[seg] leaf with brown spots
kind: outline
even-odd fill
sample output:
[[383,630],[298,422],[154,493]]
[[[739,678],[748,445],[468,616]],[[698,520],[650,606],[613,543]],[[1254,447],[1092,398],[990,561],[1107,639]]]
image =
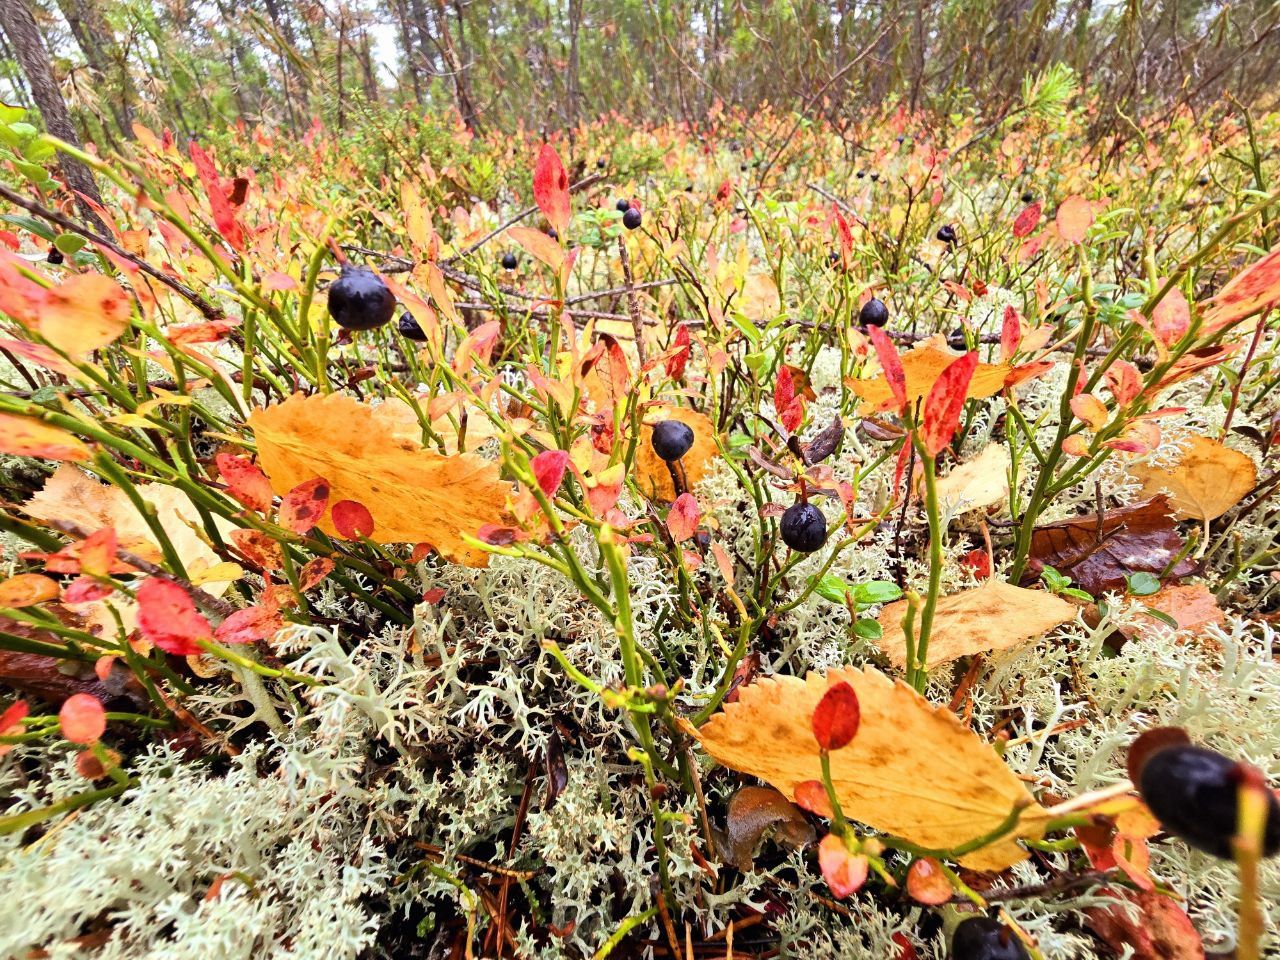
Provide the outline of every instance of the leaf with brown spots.
[[641,436],[636,455],[635,472],[637,484],[644,495],[655,500],[674,501],[676,494],[667,463],[658,457],[652,446],[652,424],[672,418],[688,425],[694,432],[693,446],[680,460],[688,485],[693,488],[707,473],[718,454],[715,426],[708,417],[689,408],[664,406],[650,409],[641,428]]
[[[375,523],[371,539],[381,543],[430,542],[444,558],[471,566],[486,566],[489,554],[464,543],[462,534],[476,536],[483,525],[507,520],[506,503],[512,487],[501,479],[499,465],[472,454],[447,456],[423,447],[417,439],[407,436],[395,419],[378,415],[377,409],[341,394],[304,396],[296,394],[282,403],[252,412],[248,422],[257,437],[260,463],[277,494],[286,494],[300,483],[322,476],[328,481],[331,501],[352,500],[366,505]],[[323,517],[318,527],[331,536],[336,534],[331,517]]]
[[850,745],[830,753],[831,780],[847,818],[928,848],[951,849],[992,832],[1018,807],[1023,810],[1013,833],[958,858],[961,864],[976,870],[1001,870],[1027,857],[1015,838],[1041,836],[1046,813],[996,753],[949,710],[934,706],[909,687],[870,668],[847,668],[823,675],[769,677],[740,688],[738,701],[728,704],[697,731],[703,748],[722,765],[761,778],[792,799],[801,785],[821,778],[821,760],[809,719],[829,686],[845,681],[855,689],[862,721]]
[[[1095,514],[1046,524],[1034,530],[1031,545],[1031,568],[1036,574],[1048,565],[1072,577],[1080,588],[1096,596],[1105,592],[1125,590],[1127,575],[1143,571],[1159,576],[1186,545],[1172,517],[1172,509],[1167,496],[1161,495],[1150,500],[1107,511],[1100,518]],[[1165,576],[1176,579],[1190,575],[1197,567],[1193,561],[1183,558]]]
[[1130,464],[1127,471],[1142,483],[1141,495],[1149,497],[1167,491],[1176,514],[1181,519],[1213,520],[1235,506],[1257,483],[1257,470],[1253,460],[1245,454],[1204,436],[1193,435],[1189,447],[1172,466],[1156,467],[1143,463]]
[[[928,668],[968,655],[1006,650],[1042,635],[1056,626],[1075,619],[1077,607],[1050,593],[1018,587],[999,580],[988,579],[980,586],[941,598],[937,604],[927,656]],[[897,667],[906,666],[906,648],[902,622],[907,612],[906,600],[886,605],[878,618],[884,633],[877,644]]]

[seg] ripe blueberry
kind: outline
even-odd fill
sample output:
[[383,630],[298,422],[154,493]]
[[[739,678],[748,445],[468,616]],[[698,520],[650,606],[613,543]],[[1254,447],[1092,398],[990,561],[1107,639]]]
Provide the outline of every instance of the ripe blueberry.
[[603,169],[606,165],[606,160],[603,156],[597,159],[596,164],[597,169]]
[[1029,204],[1034,201],[1035,197],[1034,193],[1029,190],[1022,192],[1021,201],[1025,204]]
[[669,463],[678,460],[688,452],[694,442],[695,434],[691,427],[680,421],[672,419],[659,422],[653,427],[652,443],[655,453],[663,460]]
[[957,328],[948,335],[947,342],[950,347],[955,350],[965,350],[967,346],[965,332],[963,328]]
[[394,312],[395,300],[383,280],[368,268],[344,265],[338,279],[331,284],[328,291],[328,307],[331,317],[345,330],[369,330],[383,325],[390,320]]
[[1029,955],[1024,946],[1011,929],[996,921],[984,916],[974,916],[958,924],[953,937],[951,954],[952,960],[1029,960]]
[[882,327],[887,323],[889,314],[886,306],[879,298],[873,297],[861,307],[858,317],[860,325]]
[[856,174],[857,179],[863,179],[865,176],[865,171],[859,170]]
[[553,227],[549,227],[547,230],[547,236],[554,240],[558,240],[559,236],[558,231]]
[[825,542],[827,531],[827,523],[823,514],[813,504],[800,502],[794,504],[783,513],[780,524],[781,537],[786,545],[797,552],[810,553],[819,549]]
[[1197,182],[1199,186],[1203,187],[1208,185],[1210,181],[1208,176],[1203,175],[1198,178]]
[[957,241],[957,236],[953,226],[947,223],[938,230],[936,236],[938,240],[948,244],[953,244]]
[[[1235,761],[1212,750],[1187,744],[1176,744],[1159,749],[1143,761],[1138,779],[1139,793],[1166,831],[1179,837],[1193,847],[1222,858],[1232,858],[1232,841],[1237,829],[1239,767]],[[1268,807],[1263,839],[1263,854],[1270,857],[1280,851],[1280,805],[1273,794],[1268,790]]]
[[635,230],[642,224],[642,214],[640,210],[634,207],[629,207],[623,217],[623,224],[629,230]]
[[398,332],[407,339],[418,342],[426,342],[427,336],[418,323],[407,310],[401,316],[398,322]]
[[625,213],[630,208],[631,204],[629,200],[625,198],[621,198],[616,201],[615,209],[619,212]]
[[63,263],[65,258],[63,253],[55,246],[51,245],[48,250],[46,258],[46,262],[55,265],[59,265]]
[[516,254],[512,251],[507,251],[502,258],[502,265],[505,270],[515,270],[518,264],[518,259]]
[[870,174],[870,178],[873,182],[877,182],[880,178],[880,174],[877,172],[873,172]]

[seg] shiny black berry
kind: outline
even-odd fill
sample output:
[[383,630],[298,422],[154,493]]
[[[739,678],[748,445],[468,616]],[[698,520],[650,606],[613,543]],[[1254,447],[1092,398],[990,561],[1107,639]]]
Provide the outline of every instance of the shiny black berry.
[[882,327],[887,323],[889,314],[886,305],[878,298],[872,297],[860,309],[858,317],[860,325]]
[[880,178],[879,172],[873,172],[870,174],[870,178],[873,182],[877,182]]
[[606,165],[606,159],[602,157],[597,159],[596,164],[597,169],[604,169]]
[[840,264],[841,260],[841,254],[837,251],[830,251],[827,258],[828,264],[832,266],[836,266]]
[[[1177,744],[1159,749],[1142,762],[1138,783],[1141,796],[1166,831],[1179,837],[1193,847],[1222,858],[1233,857],[1231,841],[1236,832],[1239,776],[1237,762],[1212,750],[1187,744]],[[1263,840],[1264,856],[1271,856],[1280,851],[1280,805],[1273,794],[1268,790],[1268,811]]]
[[1010,928],[990,918],[983,916],[975,916],[961,922],[956,928],[952,943],[951,960],[1029,960],[1029,954],[1022,943]]
[[331,284],[328,291],[328,309],[333,319],[343,328],[358,331],[374,329],[387,323],[394,313],[395,300],[384,281],[368,268],[344,265],[338,279]]
[[955,244],[957,237],[954,227],[947,223],[938,230],[936,236],[938,240],[948,244]]
[[786,509],[781,518],[780,527],[781,536],[786,545],[797,552],[810,553],[822,547],[825,542],[827,531],[827,523],[823,514],[811,503],[797,503]]
[[1021,201],[1025,204],[1029,204],[1033,202],[1035,198],[1034,192],[1028,190],[1023,192],[1021,196]]
[[615,209],[619,212],[625,212],[630,209],[631,205],[630,201],[625,198],[620,198],[615,205]]
[[863,179],[866,175],[864,171],[860,170],[856,174],[856,179]]
[[640,210],[634,207],[629,207],[623,217],[623,224],[629,230],[635,230],[642,224],[642,214]]
[[688,452],[694,442],[695,434],[691,427],[677,419],[658,422],[653,428],[652,443],[655,453],[663,460],[669,463],[678,460]]
[[559,236],[558,231],[552,227],[547,228],[547,236],[554,240],[558,240]]
[[948,345],[955,350],[965,350],[967,347],[967,342],[965,332],[962,328],[957,328],[948,335],[947,340]]
[[1203,175],[1198,178],[1197,182],[1199,186],[1203,187],[1208,185],[1210,181],[1208,176]]
[[61,250],[54,246],[50,246],[47,253],[46,261],[53,265],[59,265],[63,263],[65,258]]
[[398,332],[407,339],[418,342],[426,342],[427,336],[418,323],[407,310],[400,317],[398,324]]
[[501,262],[504,269],[509,270],[515,270],[518,264],[518,257],[513,251],[507,251],[504,255]]

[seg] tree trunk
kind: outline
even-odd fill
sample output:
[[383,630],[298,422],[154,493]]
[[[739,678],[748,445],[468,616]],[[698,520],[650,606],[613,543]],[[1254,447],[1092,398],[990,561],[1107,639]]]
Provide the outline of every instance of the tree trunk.
[[[54,77],[48,51],[44,44],[31,11],[24,0],[0,0],[0,24],[8,38],[27,77],[31,91],[48,131],[54,136],[77,147],[81,145]],[[97,231],[109,235],[108,229],[93,210],[87,199],[101,204],[101,198],[91,172],[80,162],[63,154],[60,158],[60,166],[67,185],[74,192],[83,217]]]

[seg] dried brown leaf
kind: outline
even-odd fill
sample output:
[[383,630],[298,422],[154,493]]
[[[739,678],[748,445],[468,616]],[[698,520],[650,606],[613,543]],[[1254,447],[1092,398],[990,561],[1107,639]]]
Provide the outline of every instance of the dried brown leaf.
[[1136,463],[1128,466],[1128,472],[1142,483],[1141,496],[1148,497],[1167,491],[1176,514],[1181,519],[1213,520],[1235,506],[1257,483],[1257,471],[1253,460],[1245,454],[1206,437],[1193,436],[1189,447],[1174,465],[1163,467],[1154,467],[1144,463]]

